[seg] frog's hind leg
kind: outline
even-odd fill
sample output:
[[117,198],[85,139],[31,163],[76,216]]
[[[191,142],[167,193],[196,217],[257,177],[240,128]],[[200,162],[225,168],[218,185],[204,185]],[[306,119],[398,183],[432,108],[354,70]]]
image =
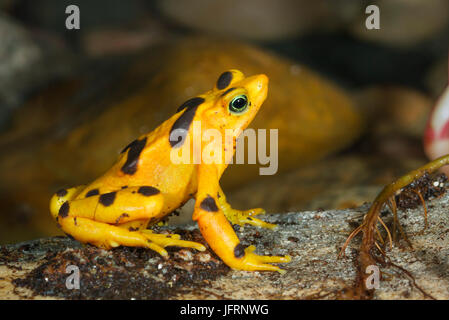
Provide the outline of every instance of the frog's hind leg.
[[127,229],[131,231],[135,231],[140,230],[140,232],[144,234],[149,240],[163,247],[171,246],[188,247],[196,249],[204,252],[205,248],[202,244],[195,242],[180,240],[180,235],[176,234],[156,234],[151,230],[146,229],[147,225],[148,225],[148,221],[140,220],[142,221],[136,220],[138,221],[132,221],[125,223],[121,224],[119,227]]
[[83,185],[75,187],[68,189],[61,189],[54,194],[50,201],[50,212],[54,219],[56,219],[58,215],[60,208],[66,201],[74,199],[77,195],[78,196],[85,188],[86,187]]
[[119,227],[96,221],[87,218],[70,216],[65,218],[59,218],[59,222],[63,230],[68,234],[72,236],[77,240],[84,243],[89,243],[101,248],[109,249],[113,247],[117,247],[121,245],[126,246],[139,247],[143,247],[151,249],[163,256],[167,256],[167,251],[160,246],[148,240],[144,235],[139,232],[133,232]]
[[[82,199],[70,200],[64,203],[59,209],[57,219],[63,231],[80,241],[108,249],[122,245],[126,246],[147,247],[164,256],[168,254],[163,247],[170,246],[190,247],[200,250],[205,250],[204,246],[198,243],[180,240],[176,236],[148,234],[142,230],[125,228],[120,225],[128,225],[134,221],[147,221],[160,216],[163,203],[163,195],[155,188],[147,186],[131,187],[122,190],[90,196]],[[146,227],[146,223],[142,223],[142,227]]]

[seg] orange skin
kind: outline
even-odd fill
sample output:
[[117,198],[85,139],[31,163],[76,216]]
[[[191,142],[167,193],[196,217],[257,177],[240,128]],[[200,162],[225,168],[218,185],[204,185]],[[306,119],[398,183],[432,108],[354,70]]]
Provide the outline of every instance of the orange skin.
[[[252,120],[266,98],[268,87],[268,78],[264,75],[245,77],[239,70],[231,70],[222,74],[213,89],[187,101],[179,111],[153,131],[140,137],[124,149],[118,160],[105,174],[86,186],[80,186],[57,192],[51,199],[50,210],[52,215],[64,232],[84,243],[89,243],[107,249],[121,245],[128,246],[146,247],[156,251],[163,256],[167,256],[166,246],[190,247],[204,252],[205,248],[201,243],[181,240],[178,234],[169,235],[155,234],[147,228],[187,202],[192,197],[196,198],[193,220],[197,222],[204,238],[215,253],[231,268],[241,270],[256,270],[285,271],[270,263],[290,262],[290,256],[260,256],[253,253],[254,247],[243,248],[230,223],[242,225],[248,224],[272,229],[276,226],[252,217],[265,211],[259,208],[243,211],[232,209],[219,185],[220,178],[227,166],[227,151],[235,149],[235,137],[231,140],[232,146],[222,143],[213,145],[222,153],[221,162],[207,164],[202,157],[200,163],[193,161],[193,148],[189,142],[199,138],[193,134],[192,123],[200,120],[201,128],[201,157],[209,139],[204,137],[205,129],[216,129],[224,138],[226,129],[231,129],[238,133],[244,130]],[[180,151],[182,147],[190,148],[190,162],[175,164],[171,157],[171,151]],[[168,140],[174,129],[185,128],[184,140],[176,146],[177,139]],[[239,106],[237,110],[231,106]]]

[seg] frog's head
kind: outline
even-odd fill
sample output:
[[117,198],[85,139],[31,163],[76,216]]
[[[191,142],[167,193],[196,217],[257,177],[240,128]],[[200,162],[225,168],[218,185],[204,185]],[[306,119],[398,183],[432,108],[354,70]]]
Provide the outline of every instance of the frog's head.
[[263,74],[245,77],[243,73],[238,70],[233,69],[222,73],[217,80],[215,88],[206,95],[206,101],[209,102],[207,107],[203,110],[202,119],[207,121],[209,125],[221,131],[225,129],[240,130],[244,130],[249,124],[255,116],[266,98],[268,89],[268,77]]

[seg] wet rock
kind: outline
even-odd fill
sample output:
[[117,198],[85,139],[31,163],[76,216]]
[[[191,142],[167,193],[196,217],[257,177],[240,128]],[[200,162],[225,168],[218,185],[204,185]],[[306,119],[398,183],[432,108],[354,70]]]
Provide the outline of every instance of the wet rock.
[[364,89],[357,94],[358,105],[364,109],[364,116],[369,119],[370,127],[374,134],[379,136],[391,134],[393,133],[418,139],[422,139],[427,120],[430,114],[434,102],[430,97],[423,93],[413,89],[399,86],[377,86]]
[[436,62],[430,69],[427,74],[425,78],[425,82],[427,87],[430,91],[434,99],[436,99],[441,96],[443,92],[448,86],[449,72],[448,59],[445,58],[441,60]]
[[129,24],[146,16],[147,5],[145,0],[131,0],[127,1],[113,0],[99,0],[95,1],[83,0],[71,1],[73,0],[41,0],[38,5],[32,0],[20,1],[16,9],[19,16],[25,17],[29,21],[40,28],[60,33],[66,33],[65,22],[67,15],[65,12],[67,6],[72,5],[77,5],[80,10],[80,15],[82,20],[81,25],[80,32],[88,32],[96,28],[111,25],[117,26]]
[[9,9],[18,1],[15,0],[0,0],[0,9],[3,10],[7,11]]
[[[173,0],[158,1],[158,6],[164,14],[177,23],[185,26],[211,34],[225,35],[231,37],[235,37],[260,40],[275,40],[294,36],[312,30],[321,30],[333,28],[338,24],[338,15],[334,9],[337,5],[333,6],[331,1],[317,0],[319,1],[289,0],[272,1],[258,0],[241,1],[235,0],[228,1],[210,0],[195,0],[184,2]],[[346,13],[345,9],[350,6],[345,6],[339,9]]]
[[[140,0],[121,1],[117,0],[106,0],[92,1],[80,0],[75,2],[68,0],[41,0],[38,5],[33,1],[21,1],[16,7],[15,11],[18,18],[30,23],[35,27],[48,32],[55,33],[67,40],[74,47],[80,49],[79,55],[86,54],[90,57],[124,54],[135,52],[167,38],[166,30],[147,2]],[[66,30],[65,21],[68,15],[65,11],[68,5],[77,5],[80,11],[81,22],[79,30]]]
[[[283,275],[276,273],[233,271],[223,264],[209,249],[201,253],[193,250],[173,248],[169,250],[169,259],[165,260],[152,251],[139,248],[118,248],[108,251],[89,246],[80,246],[78,242],[63,238],[48,238],[10,245],[0,246],[0,298],[42,299],[47,298],[80,299],[335,299],[343,297],[345,292],[356,283],[357,269],[355,263],[360,241],[358,237],[351,242],[344,258],[336,259],[339,251],[347,236],[360,222],[368,209],[367,205],[348,210],[314,211],[267,215],[262,218],[280,227],[275,231],[246,226],[238,231],[238,235],[245,245],[249,244],[256,245],[258,254],[292,255],[292,262],[282,266],[287,272]],[[449,299],[449,274],[448,270],[449,242],[449,217],[446,212],[449,201],[448,193],[427,202],[429,227],[424,230],[424,214],[421,208],[399,210],[399,219],[413,247],[409,247],[404,240],[398,240],[391,250],[386,251],[388,258],[384,265],[378,265],[382,274],[380,288],[374,291],[373,299]],[[68,290],[65,285],[67,276],[66,267],[70,264],[80,268],[80,290]],[[192,225],[170,230],[181,234],[182,238],[197,241],[203,241],[197,228]],[[381,216],[391,229],[392,218],[389,212]]]
[[144,49],[167,40],[169,36],[163,26],[156,20],[152,16],[148,15],[138,23],[134,23],[130,26],[118,28],[116,27],[108,27],[98,28],[84,34],[81,40],[82,46],[86,54],[90,57],[94,57],[112,55],[123,55],[133,53]]
[[37,88],[48,81],[69,72],[69,67],[67,63],[69,59],[63,49],[54,43],[42,39],[38,40],[27,31],[6,15],[0,13],[0,37],[1,41],[0,52],[0,131],[6,123],[13,109],[23,103],[26,96],[32,90]]

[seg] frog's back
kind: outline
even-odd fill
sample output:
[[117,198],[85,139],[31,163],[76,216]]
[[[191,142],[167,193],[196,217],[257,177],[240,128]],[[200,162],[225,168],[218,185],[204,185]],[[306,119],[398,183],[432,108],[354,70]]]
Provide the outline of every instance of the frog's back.
[[127,187],[138,186],[151,186],[157,188],[168,198],[182,198],[181,202],[185,202],[185,197],[194,192],[194,165],[190,164],[186,164],[174,165],[170,157],[171,152],[173,147],[169,139],[170,134],[176,125],[175,123],[180,116],[180,111],[172,117],[161,124],[161,125],[151,132],[141,136],[126,146],[120,154],[116,163],[103,175],[88,185],[80,194],[77,198],[84,198],[88,194],[90,190],[98,190],[99,194],[120,190]]
[[[167,209],[173,209],[184,202],[195,194],[197,190],[196,163],[193,159],[193,151],[192,140],[199,141],[192,134],[197,121],[201,123],[201,131],[213,129],[223,137],[226,129],[231,129],[233,133],[243,130],[257,113],[258,108],[246,108],[249,92],[255,94],[251,97],[254,105],[260,106],[266,96],[266,90],[259,94],[267,80],[266,76],[251,77],[247,78],[238,70],[230,70],[220,75],[213,89],[188,100],[180,106],[175,114],[150,133],[141,136],[132,142],[124,148],[116,163],[102,176],[90,184],[77,196],[84,199],[92,190],[101,194],[116,191],[129,187],[149,186],[157,189],[162,193],[167,204]],[[219,151],[213,153],[219,159],[215,163],[219,179],[227,165],[226,150],[223,144],[218,144]],[[191,151],[187,160],[184,154],[179,155],[179,150],[185,151],[185,143]],[[172,156],[178,158],[181,163],[177,163]],[[233,146],[229,145],[230,151]]]

